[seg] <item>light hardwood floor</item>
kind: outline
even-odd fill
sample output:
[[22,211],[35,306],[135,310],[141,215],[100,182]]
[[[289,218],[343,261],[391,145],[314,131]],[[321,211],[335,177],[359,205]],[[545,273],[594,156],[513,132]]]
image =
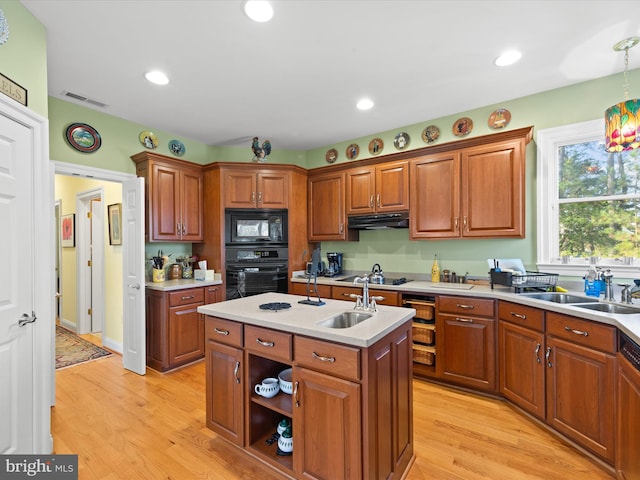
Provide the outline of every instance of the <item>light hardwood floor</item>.
[[[164,375],[150,370],[145,377],[123,370],[120,355],[113,356],[58,371],[56,375],[57,387],[56,406],[52,408],[52,425],[55,453],[79,454],[79,480],[148,479],[215,479],[234,480],[247,479],[273,480],[284,478],[205,428],[205,363],[200,362]],[[458,391],[418,380],[414,380],[414,432],[416,460],[408,475],[408,480],[611,480],[613,476],[515,411],[504,402]]]

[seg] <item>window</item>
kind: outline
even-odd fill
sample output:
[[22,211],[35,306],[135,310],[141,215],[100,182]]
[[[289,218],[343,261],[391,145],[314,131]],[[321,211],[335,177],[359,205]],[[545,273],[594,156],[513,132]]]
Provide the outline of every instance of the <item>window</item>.
[[537,181],[538,207],[537,223],[538,267],[540,271],[554,271],[568,275],[583,275],[586,271],[585,265],[592,263],[612,269],[617,276],[630,275],[640,271],[640,154],[639,150],[617,153],[607,153],[604,149],[604,130],[603,119],[539,131],[537,136],[538,154],[538,177]]

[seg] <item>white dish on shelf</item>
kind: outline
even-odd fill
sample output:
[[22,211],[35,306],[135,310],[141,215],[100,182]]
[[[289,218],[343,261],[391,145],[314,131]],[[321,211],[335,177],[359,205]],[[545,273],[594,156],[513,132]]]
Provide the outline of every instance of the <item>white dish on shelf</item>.
[[282,371],[278,374],[279,385],[281,391],[287,394],[292,394],[293,390],[292,377],[292,368],[289,368]]

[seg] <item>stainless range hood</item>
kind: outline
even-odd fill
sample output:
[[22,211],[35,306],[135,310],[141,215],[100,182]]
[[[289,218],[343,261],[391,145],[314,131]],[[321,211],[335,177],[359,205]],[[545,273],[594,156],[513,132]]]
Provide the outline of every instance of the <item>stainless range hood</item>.
[[348,217],[348,228],[358,230],[390,229],[409,228],[409,216],[408,212],[400,212],[398,213],[363,215],[354,215]]

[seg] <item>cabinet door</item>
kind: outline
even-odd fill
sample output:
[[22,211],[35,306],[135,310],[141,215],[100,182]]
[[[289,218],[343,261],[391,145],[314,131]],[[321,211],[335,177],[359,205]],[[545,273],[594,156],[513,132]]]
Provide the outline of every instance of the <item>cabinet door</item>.
[[309,241],[342,240],[351,239],[352,232],[348,231],[346,223],[345,194],[345,173],[340,172],[328,174],[318,175],[309,179],[308,209],[309,215]]
[[437,353],[436,370],[438,377],[463,385],[486,391],[496,391],[495,320],[444,314],[439,314],[436,319],[437,343]]
[[225,208],[255,208],[257,204],[257,180],[255,171],[248,170],[228,170],[223,173],[224,179]]
[[366,214],[375,212],[375,188],[376,184],[375,177],[375,170],[371,168],[360,168],[351,170],[346,173],[346,204],[347,214]]
[[206,419],[207,427],[214,431],[223,437],[240,446],[244,445],[244,393],[242,381],[243,377],[242,350],[218,343],[208,338],[206,349]]
[[547,400],[547,421],[552,427],[610,463],[614,462],[614,386],[615,356],[553,337],[547,336],[547,370],[546,374]]
[[298,478],[342,480],[362,479],[362,468],[360,384],[299,367],[294,369],[294,381],[297,388],[294,394],[293,422],[294,456],[294,469]]
[[204,319],[203,315],[197,312],[197,307],[203,304],[201,303],[178,307],[173,307],[169,309],[169,362],[172,367],[204,357]]
[[619,354],[618,363],[618,392],[616,459],[616,468],[619,478],[625,480],[632,480],[640,478],[640,439],[640,402],[640,372],[633,367],[623,356]]
[[410,196],[411,209],[410,214],[411,239],[424,238],[448,238],[460,236],[460,221],[459,217],[460,195],[460,161],[459,154],[455,152],[447,152],[439,154],[429,155],[412,160],[410,164],[410,177],[411,181]]
[[461,176],[462,212],[462,237],[524,237],[524,199],[525,179],[524,142],[516,140],[462,150]]
[[146,309],[146,364],[150,367],[159,371],[163,371],[167,369],[169,365],[167,347],[166,349],[168,331],[167,326],[167,320],[168,298],[165,292],[149,289],[145,291]]
[[543,334],[505,321],[499,321],[499,390],[508,399],[528,412],[543,420],[545,416],[545,364],[544,359],[545,347]]
[[392,212],[396,212],[409,209],[409,170],[407,161],[401,161],[381,165],[376,167],[375,182],[375,208],[378,213]]
[[155,163],[152,166],[150,189],[151,200],[149,206],[150,240],[159,241],[171,241],[180,240],[180,232],[178,227],[181,222],[181,203],[180,192],[181,172],[179,168]]
[[257,197],[256,199],[258,208],[288,208],[289,174],[280,172],[272,172],[266,171],[257,173]]
[[203,203],[204,195],[202,174],[197,171],[184,170],[182,173],[181,192],[181,214],[180,218],[181,232],[180,238],[184,241],[202,241],[204,237],[203,228]]

